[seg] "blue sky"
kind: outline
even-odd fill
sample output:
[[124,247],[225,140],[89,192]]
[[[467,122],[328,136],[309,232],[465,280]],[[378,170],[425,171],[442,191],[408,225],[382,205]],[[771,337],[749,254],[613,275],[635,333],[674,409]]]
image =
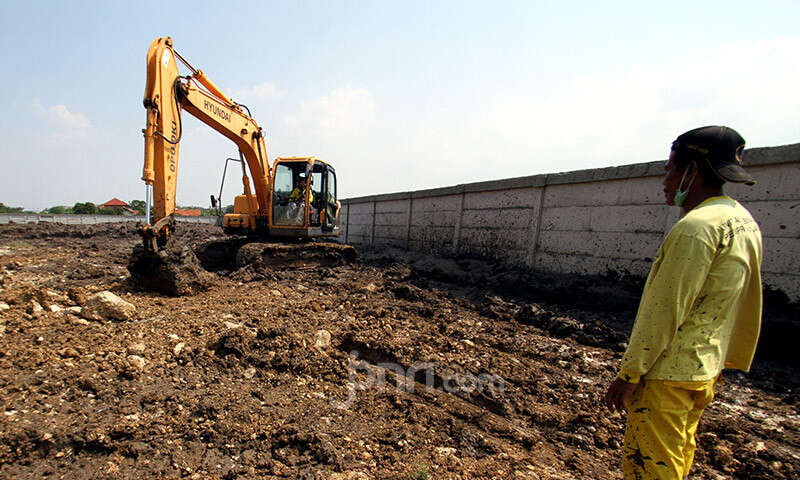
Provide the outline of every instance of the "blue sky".
[[[0,47],[3,52],[0,127],[3,174],[0,178],[0,202],[36,210],[81,201],[102,202],[115,196],[127,201],[144,197],[141,176],[145,111],[142,105],[147,47],[156,36],[172,36],[176,50],[239,102],[247,104],[267,135],[268,156],[309,154],[327,160],[338,169],[340,197],[411,190],[485,180],[665,159],[670,141],[684,130],[707,124],[728,124],[741,132],[751,148],[800,142],[800,37],[796,32],[799,2],[659,2],[655,7],[643,2],[234,2],[52,2],[4,2],[0,26]],[[224,158],[237,155],[233,144],[186,114],[179,169],[178,202],[183,205],[207,205],[209,194],[218,191]],[[237,173],[225,180],[227,201],[241,188]]]

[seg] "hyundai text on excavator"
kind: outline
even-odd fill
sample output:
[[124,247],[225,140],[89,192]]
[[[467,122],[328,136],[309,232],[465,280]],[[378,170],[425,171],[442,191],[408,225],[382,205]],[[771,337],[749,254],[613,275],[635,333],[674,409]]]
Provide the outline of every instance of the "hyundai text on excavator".
[[[223,231],[228,234],[249,236],[248,242],[258,239],[294,243],[337,236],[339,232],[338,219],[340,204],[337,200],[336,173],[332,166],[314,157],[277,157],[270,168],[263,132],[245,105],[237,103],[224,94],[201,70],[196,69],[175,51],[170,37],[162,37],[152,41],[147,56],[147,77],[143,103],[147,111],[146,127],[143,131],[145,140],[143,178],[146,185],[146,223],[139,228],[145,244],[129,265],[132,275],[142,278],[163,275],[165,270],[174,270],[174,264],[167,269],[164,251],[175,228],[176,187],[180,144],[183,131],[181,112],[186,111],[230,140],[238,147],[242,173],[243,193],[235,197],[233,213],[225,214],[222,220]],[[186,75],[179,75],[178,60],[191,72]],[[314,257],[295,245],[296,254],[305,257]],[[325,248],[318,244],[307,249],[318,253]],[[153,219],[150,218],[151,187],[153,202]],[[284,248],[281,253],[285,258],[288,249]],[[218,200],[211,196],[213,206]],[[354,250],[347,255],[357,255]]]

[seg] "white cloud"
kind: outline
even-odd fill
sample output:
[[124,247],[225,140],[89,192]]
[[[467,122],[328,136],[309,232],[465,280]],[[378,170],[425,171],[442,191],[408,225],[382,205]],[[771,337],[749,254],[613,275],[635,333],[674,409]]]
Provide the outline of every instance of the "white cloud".
[[291,127],[295,127],[299,124],[299,120],[297,116],[295,115],[286,115],[285,117],[284,115],[284,120],[285,124]]
[[33,112],[42,119],[45,123],[49,132],[50,139],[55,140],[68,140],[81,137],[87,133],[93,126],[86,115],[71,112],[66,105],[59,104],[48,107],[43,106],[38,98],[34,98],[32,105]]
[[262,101],[275,100],[283,97],[287,91],[279,89],[274,83],[266,82],[261,84],[232,91],[229,96],[235,101],[253,101],[251,100]]
[[49,112],[53,119],[59,124],[67,128],[83,129],[91,126],[89,120],[86,116],[79,114],[75,114],[69,111],[65,105],[55,105],[50,108]]
[[364,136],[374,119],[375,104],[372,93],[367,88],[355,88],[349,85],[334,90],[329,94],[315,99],[302,102],[299,113],[284,115],[284,123],[288,126],[296,128],[311,128],[313,132],[324,140],[349,139]]

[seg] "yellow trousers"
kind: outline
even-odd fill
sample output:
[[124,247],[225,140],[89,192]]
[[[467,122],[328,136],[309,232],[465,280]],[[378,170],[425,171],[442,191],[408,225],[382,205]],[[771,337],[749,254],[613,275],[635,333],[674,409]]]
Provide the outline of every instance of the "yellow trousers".
[[698,382],[683,382],[642,379],[640,386],[633,392],[628,410],[622,462],[623,473],[626,480],[680,480],[687,477],[693,463],[696,446],[695,435],[702,412],[713,399],[716,379]]

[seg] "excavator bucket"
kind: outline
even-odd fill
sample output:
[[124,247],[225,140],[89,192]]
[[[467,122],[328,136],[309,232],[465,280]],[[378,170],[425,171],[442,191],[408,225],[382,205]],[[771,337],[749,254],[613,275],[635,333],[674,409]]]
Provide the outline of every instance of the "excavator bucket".
[[128,266],[132,283],[143,290],[153,291],[173,296],[193,295],[209,288],[214,283],[214,275],[204,270],[191,248],[178,248],[153,251],[137,245],[129,261]]
[[214,275],[204,269],[195,253],[192,244],[174,236],[158,249],[156,245],[156,237],[153,237],[152,246],[148,240],[146,234],[141,234],[145,240],[144,245],[138,245],[134,248],[127,267],[131,275],[131,280],[134,285],[145,290],[158,292],[173,296],[191,295],[204,290],[211,286],[214,281]]

